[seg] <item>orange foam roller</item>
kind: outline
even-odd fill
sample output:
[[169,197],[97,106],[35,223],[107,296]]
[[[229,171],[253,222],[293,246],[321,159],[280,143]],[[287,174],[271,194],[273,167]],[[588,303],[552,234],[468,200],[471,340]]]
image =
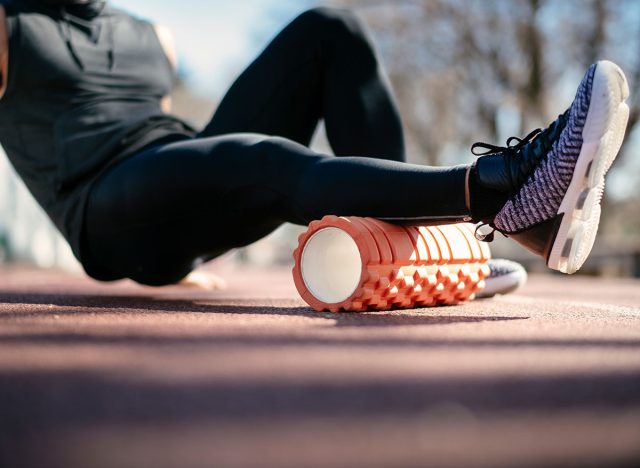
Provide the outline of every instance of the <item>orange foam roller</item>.
[[372,218],[326,216],[320,220],[311,222],[307,231],[299,236],[299,243],[294,252],[293,276],[296,287],[302,298],[316,311],[350,311],[381,310],[454,304],[473,299],[475,293],[484,287],[484,279],[489,273],[487,262],[490,257],[488,245],[474,238],[473,226],[469,224],[454,224],[434,226],[398,226]]

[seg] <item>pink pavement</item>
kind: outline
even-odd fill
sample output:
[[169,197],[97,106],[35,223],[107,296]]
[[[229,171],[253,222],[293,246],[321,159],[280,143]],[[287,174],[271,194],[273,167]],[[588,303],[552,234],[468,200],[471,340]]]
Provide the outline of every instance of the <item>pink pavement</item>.
[[295,291],[290,270],[227,269],[220,272],[230,282],[227,290],[208,292],[181,287],[145,288],[126,281],[107,285],[62,272],[14,268],[0,271],[0,467],[73,467],[326,466],[607,466],[632,465],[640,460],[640,281],[558,276],[533,276],[527,286],[516,294],[457,306],[364,313],[316,313],[303,303]]

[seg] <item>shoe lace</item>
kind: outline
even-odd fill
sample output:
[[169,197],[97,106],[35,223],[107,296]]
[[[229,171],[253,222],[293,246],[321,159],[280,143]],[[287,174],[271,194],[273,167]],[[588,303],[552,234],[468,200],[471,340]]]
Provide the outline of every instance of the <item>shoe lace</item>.
[[569,115],[568,109],[545,129],[535,129],[522,138],[514,136],[507,139],[506,146],[500,146],[478,141],[472,145],[471,151],[475,156],[502,155],[510,160],[507,165],[511,177],[512,187],[518,187],[528,178],[535,166],[541,162],[549,152],[565,126]]
[[[493,242],[495,236],[496,228],[492,223],[482,223],[477,225],[474,233],[474,237],[479,241],[489,242]],[[488,226],[492,229],[491,232],[484,233],[480,230],[486,226]]]
[[[532,131],[526,136],[522,138],[514,136],[509,137],[506,142],[506,146],[500,146],[482,142],[475,142],[471,148],[471,152],[476,156],[481,156],[497,154],[503,154],[507,153],[511,154],[515,154],[527,144],[533,141],[536,136],[543,131],[539,128]],[[486,151],[478,151],[479,148]]]

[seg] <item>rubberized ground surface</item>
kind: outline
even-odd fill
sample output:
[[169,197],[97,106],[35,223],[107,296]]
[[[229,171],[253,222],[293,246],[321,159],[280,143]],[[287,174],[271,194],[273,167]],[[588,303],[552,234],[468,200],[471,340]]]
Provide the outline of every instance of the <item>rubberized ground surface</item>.
[[125,282],[106,285],[52,271],[0,270],[0,466],[76,467],[317,466],[631,466],[640,460],[640,282],[557,276],[535,277],[516,295],[451,307],[357,314],[314,313],[297,297],[288,270],[236,270],[226,273],[230,288],[217,293],[178,288],[148,289]]

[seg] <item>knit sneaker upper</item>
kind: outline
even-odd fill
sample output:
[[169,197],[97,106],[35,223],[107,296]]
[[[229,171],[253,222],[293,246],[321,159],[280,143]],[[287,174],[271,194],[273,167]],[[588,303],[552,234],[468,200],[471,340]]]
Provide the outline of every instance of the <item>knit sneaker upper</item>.
[[476,293],[476,298],[485,298],[492,297],[498,294],[506,294],[514,291],[523,285],[527,279],[527,273],[523,266],[516,262],[504,259],[492,259],[487,261],[490,271],[490,275],[485,278],[485,288]]
[[551,219],[556,215],[571,181],[574,169],[582,147],[582,134],[589,108],[592,85],[596,66],[592,65],[587,72],[580,85],[569,112],[567,124],[547,154],[522,186],[519,191],[514,197],[510,198],[494,219],[494,225],[498,230],[509,233],[525,230],[531,226]]
[[485,280],[494,278],[501,277],[517,272],[524,270],[524,268],[517,262],[504,259],[494,258],[488,260],[488,265],[490,270],[490,274]]

